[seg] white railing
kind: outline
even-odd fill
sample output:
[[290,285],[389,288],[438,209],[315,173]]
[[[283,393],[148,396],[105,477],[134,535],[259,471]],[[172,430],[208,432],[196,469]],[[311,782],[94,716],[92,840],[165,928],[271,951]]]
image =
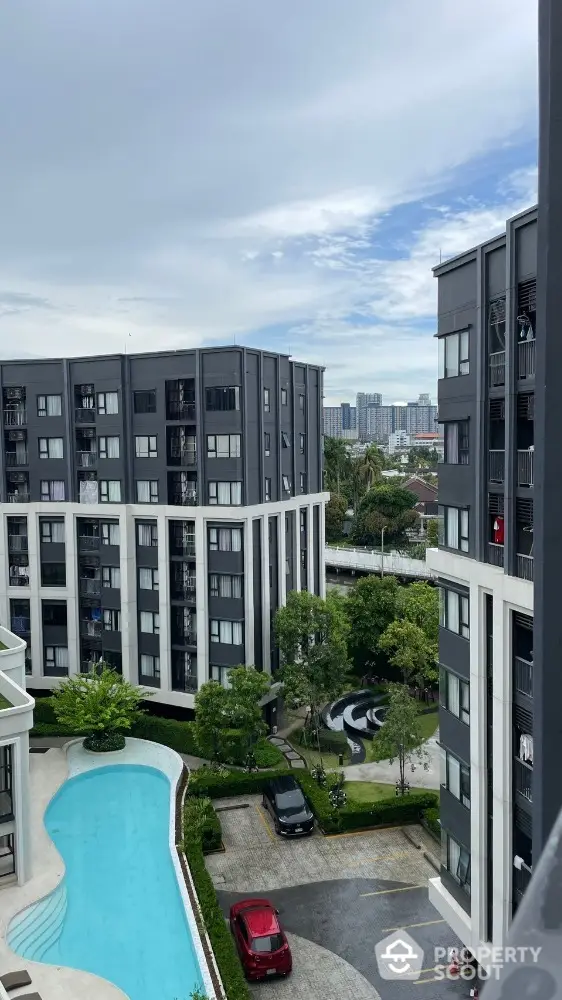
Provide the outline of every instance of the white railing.
[[490,387],[503,386],[505,383],[505,350],[491,354],[489,358],[490,374]]
[[518,458],[518,486],[534,486],[534,451],[530,450],[518,450],[517,454]]
[[424,559],[415,559],[397,552],[390,551],[384,553],[368,549],[347,547],[325,546],[325,560],[326,566],[344,570],[361,570],[372,573],[380,573],[382,568],[382,574],[422,578],[432,578],[437,575],[427,564]]

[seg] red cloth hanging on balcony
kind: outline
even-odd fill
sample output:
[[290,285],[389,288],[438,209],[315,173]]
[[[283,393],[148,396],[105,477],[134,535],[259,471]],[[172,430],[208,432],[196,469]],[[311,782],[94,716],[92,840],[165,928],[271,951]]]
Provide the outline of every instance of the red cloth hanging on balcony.
[[503,545],[504,543],[504,520],[503,516],[499,516],[494,519],[493,525],[493,540],[494,544]]

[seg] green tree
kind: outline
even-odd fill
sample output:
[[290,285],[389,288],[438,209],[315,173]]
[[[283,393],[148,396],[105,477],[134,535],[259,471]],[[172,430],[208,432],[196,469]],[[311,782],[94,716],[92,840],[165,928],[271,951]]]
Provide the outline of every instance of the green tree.
[[221,757],[222,745],[221,737],[225,730],[229,728],[229,721],[227,705],[227,691],[222,685],[215,681],[209,681],[200,687],[195,697],[195,738],[201,755],[213,761],[217,760]]
[[417,581],[403,588],[400,593],[399,606],[399,613],[408,621],[413,623],[422,629],[434,654],[437,659],[439,626],[439,594],[437,588],[425,581]]
[[88,749],[99,752],[121,749],[126,744],[123,732],[129,730],[142,714],[142,700],[149,696],[149,692],[132,685],[119,674],[102,662],[96,665],[90,673],[76,675],[63,681],[53,693],[53,707],[57,721],[77,733],[86,734],[83,745]]
[[418,706],[403,684],[390,684],[389,689],[389,704],[385,719],[377,737],[377,754],[380,760],[381,753],[391,764],[397,759],[399,763],[399,781],[396,786],[403,795],[407,789],[405,774],[406,766],[410,766],[412,772],[420,763],[427,771],[429,764],[429,755],[425,747],[420,722]]
[[321,709],[325,703],[337,697],[345,688],[348,667],[347,648],[349,625],[346,613],[346,599],[333,592],[328,594],[325,600],[307,591],[289,592],[286,605],[278,610],[275,617],[275,635],[282,659],[281,676],[285,700],[293,708],[304,706],[309,708],[309,726],[316,731],[319,727]]
[[385,528],[385,542],[397,544],[407,541],[406,530],[414,527],[418,519],[417,512],[413,509],[418,500],[415,495],[402,487],[389,484],[380,484],[368,491],[359,505],[353,522],[352,537],[357,544],[369,546],[379,545],[381,541],[382,529]]
[[325,488],[330,491],[339,494],[345,492],[343,488],[347,482],[350,470],[350,458],[347,446],[344,440],[330,437],[324,438],[324,466]]
[[326,505],[325,512],[325,520],[326,542],[338,542],[343,536],[343,528],[349,504],[347,498],[338,494],[333,494]]
[[227,752],[228,733],[235,729],[248,748],[261,736],[265,733],[267,728],[264,721],[260,702],[270,687],[270,678],[252,667],[240,666],[229,670],[229,689],[225,688],[216,681],[210,681],[202,685],[198,691],[195,700],[195,735],[198,746],[202,755],[214,761],[222,759]]
[[427,522],[427,526],[426,535],[427,543],[429,547],[437,547],[438,543],[438,523],[436,519],[433,519]]
[[358,472],[366,490],[370,490],[381,477],[381,472],[385,465],[385,457],[380,449],[376,445],[372,444],[367,447],[364,454],[358,461]]
[[387,654],[390,662],[394,667],[402,672],[404,683],[409,684],[415,683],[421,686],[428,680],[433,680],[435,672],[433,651],[422,628],[410,621],[397,619],[390,624],[380,638],[378,647]]
[[392,576],[381,577],[370,575],[356,581],[346,600],[346,610],[350,626],[350,635],[349,642],[352,658],[356,669],[362,672],[367,666],[375,663],[379,652],[379,641],[382,634],[396,617],[400,591],[398,581]]

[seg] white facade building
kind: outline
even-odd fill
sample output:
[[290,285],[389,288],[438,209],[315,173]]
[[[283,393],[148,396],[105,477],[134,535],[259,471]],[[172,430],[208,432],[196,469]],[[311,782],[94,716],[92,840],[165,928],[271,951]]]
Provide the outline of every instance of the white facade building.
[[0,625],[0,874],[0,888],[15,882],[22,885],[31,875],[31,852],[29,838],[29,732],[33,725],[33,714],[34,700],[25,691],[25,642]]

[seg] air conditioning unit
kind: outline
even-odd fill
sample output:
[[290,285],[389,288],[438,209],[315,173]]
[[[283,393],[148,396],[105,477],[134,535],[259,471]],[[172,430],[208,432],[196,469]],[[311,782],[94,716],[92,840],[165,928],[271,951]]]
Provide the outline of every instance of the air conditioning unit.
[[10,387],[5,389],[5,399],[13,401],[21,401],[24,397],[24,392],[23,388],[19,387]]

